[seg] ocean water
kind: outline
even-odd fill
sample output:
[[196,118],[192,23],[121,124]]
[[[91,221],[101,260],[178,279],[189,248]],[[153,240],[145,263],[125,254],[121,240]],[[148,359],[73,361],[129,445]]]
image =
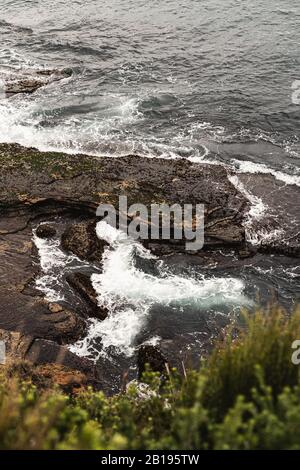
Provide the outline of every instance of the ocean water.
[[58,0],[12,1],[0,0],[0,64],[2,70],[25,68],[68,68],[74,71],[72,78],[39,91],[34,97],[17,96],[8,103],[0,104],[0,139],[15,141],[45,149],[49,148],[88,152],[101,155],[119,155],[131,153],[169,157],[180,156],[193,159],[219,160],[245,169],[245,162],[264,165],[280,172],[299,177],[299,119],[300,107],[292,102],[292,84],[300,78],[299,44],[300,40],[300,8],[298,0],[246,0],[242,2],[231,0],[146,1],[134,0],[87,1],[79,0],[70,3]]
[[[0,0],[0,77],[46,68],[72,70],[71,77],[38,90],[34,95],[20,95],[0,100],[0,141],[18,143],[39,148],[114,157],[133,153],[154,158],[186,158],[194,162],[220,163],[236,171],[230,178],[252,203],[246,227],[248,239],[258,245],[262,238],[277,238],[284,232],[283,219],[299,225],[300,145],[300,106],[297,102],[297,82],[300,78],[300,6],[298,0],[243,0],[185,0],[147,1],[139,0],[78,0],[71,2],[56,0]],[[95,271],[92,277],[100,302],[108,306],[111,314],[106,322],[91,322],[88,338],[72,348],[79,354],[97,357],[104,350],[112,355],[130,355],[135,347],[145,341],[174,340],[178,348],[188,345],[200,348],[226,317],[236,310],[229,293],[242,305],[247,305],[258,295],[267,302],[273,296],[288,307],[299,301],[299,262],[275,256],[267,260],[217,272],[200,272],[195,269],[169,271],[170,267],[158,265],[139,245],[118,242],[118,236],[114,234],[111,248],[106,252],[103,273]],[[61,270],[86,269],[79,261],[61,252],[57,241],[47,246],[35,238],[41,256],[44,275],[39,281],[39,286],[50,300],[63,300]],[[269,189],[253,194],[244,174],[260,177],[271,174],[281,185],[280,199],[270,198]],[[276,215],[279,224],[267,232],[261,222],[271,213]],[[144,271],[137,268],[135,262],[137,255],[143,258]]]

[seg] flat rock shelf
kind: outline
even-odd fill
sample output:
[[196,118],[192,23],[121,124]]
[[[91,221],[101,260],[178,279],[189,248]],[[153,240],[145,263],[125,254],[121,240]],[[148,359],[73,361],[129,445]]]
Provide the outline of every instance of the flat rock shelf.
[[[224,166],[192,163],[184,159],[166,160],[145,158],[134,155],[117,158],[97,157],[40,151],[15,144],[0,144],[0,335],[8,344],[8,357],[25,359],[38,366],[53,363],[81,372],[85,381],[109,393],[121,389],[123,374],[131,367],[133,377],[138,376],[136,355],[128,362],[115,360],[108,365],[107,360],[80,357],[69,350],[70,345],[85,338],[91,317],[103,321],[111,313],[97,304],[96,294],[90,281],[91,273],[102,271],[101,256],[108,243],[99,241],[96,236],[96,209],[100,203],[109,203],[117,207],[119,195],[127,196],[128,204],[142,203],[149,207],[154,203],[181,204],[205,204],[205,242],[203,250],[193,253],[185,253],[184,244],[163,240],[145,240],[141,243],[160,260],[164,260],[169,266],[194,267],[204,271],[216,264],[220,273],[227,269],[242,269],[255,259],[255,266],[266,263],[272,257],[281,256],[289,267],[299,252],[299,243],[293,227],[281,243],[253,247],[247,241],[245,227],[251,205],[248,199],[232,182],[232,177]],[[80,258],[83,264],[64,276],[59,287],[66,291],[62,301],[50,301],[37,286],[36,282],[42,271],[38,251],[33,241],[33,233],[42,224],[48,224],[37,232],[44,239],[54,237],[62,250]],[[213,340],[219,336],[228,322],[223,320],[218,323],[203,324],[203,336],[196,359],[210,350]],[[177,365],[183,360],[180,354],[185,347],[179,338],[175,344],[170,336],[161,342],[160,347],[166,360]],[[259,192],[264,184],[277,188],[276,195],[282,190],[270,175],[261,176]],[[137,350],[144,340],[142,335],[135,345]],[[266,220],[266,229],[272,227],[272,222]]]

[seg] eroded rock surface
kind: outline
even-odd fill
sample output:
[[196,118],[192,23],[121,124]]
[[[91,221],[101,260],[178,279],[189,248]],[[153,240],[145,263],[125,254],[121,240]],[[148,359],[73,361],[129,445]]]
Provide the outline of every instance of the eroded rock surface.
[[[17,331],[11,331],[0,329],[0,340],[5,342],[6,348],[5,366],[12,367],[11,373],[17,366],[20,377],[24,373],[24,378],[32,377],[34,383],[42,388],[47,388],[54,385],[59,385],[65,392],[71,392],[80,387],[91,385],[97,389],[106,389],[109,393],[109,388],[99,371],[92,362],[87,359],[81,358],[72,353],[64,346],[60,346],[56,342],[48,340],[35,338]],[[33,368],[27,365],[32,364]]]
[[74,224],[68,227],[61,237],[62,246],[65,250],[70,252],[82,259],[90,261],[101,261],[102,256],[104,249],[108,244],[106,242],[99,239],[96,234],[96,225],[95,221],[90,222],[83,222],[78,224]]
[[79,273],[74,273],[70,274],[67,278],[68,283],[72,286],[72,288],[80,294],[88,303],[91,309],[90,316],[93,316],[103,321],[107,316],[108,313],[106,309],[98,306],[97,295],[93,287],[90,277],[82,273],[78,272]]
[[168,361],[161,352],[156,346],[145,344],[140,347],[138,353],[138,363],[139,377],[141,378],[143,374],[147,369],[147,367],[154,372],[158,372],[161,374],[166,374],[167,372],[166,365],[167,367]]
[[275,178],[269,174],[240,174],[239,179],[241,183],[247,186],[247,190],[256,198],[256,204],[261,205],[261,216],[249,226],[249,235],[252,239],[254,243],[258,243],[259,250],[266,253],[275,253],[288,256],[296,257],[300,257],[300,223],[299,219],[300,215],[300,189],[298,185],[288,184]]
[[[119,158],[102,158],[80,155],[67,155],[59,153],[42,153],[34,149],[28,149],[15,145],[0,144],[0,165],[4,170],[0,177],[0,195],[2,206],[8,214],[15,210],[27,210],[28,214],[42,210],[47,213],[63,210],[67,210],[95,217],[96,209],[100,203],[111,203],[117,208],[119,195],[127,196],[129,205],[136,203],[143,203],[150,209],[151,203],[184,204],[204,204],[206,213],[206,244],[213,247],[236,246],[244,246],[244,230],[242,223],[245,212],[249,204],[247,200],[228,180],[226,170],[223,166],[194,164],[184,160],[172,161],[142,158],[137,156],[131,156]],[[96,257],[88,239],[84,247],[75,248],[75,236],[82,237],[83,243],[88,230],[84,227],[70,228],[69,237],[66,233],[66,249],[73,249],[84,256]]]
[[45,239],[54,237],[56,234],[56,230],[52,225],[48,224],[42,224],[38,226],[36,230],[36,235],[40,238],[41,238]]
[[31,94],[37,91],[38,89],[50,84],[71,76],[71,70],[52,70],[42,69],[40,70],[34,70],[12,71],[3,75],[2,76],[0,72],[0,78],[2,83],[1,88],[2,86],[4,92],[7,97],[13,96],[17,94]]
[[[205,204],[205,249],[182,257],[184,249],[182,242],[155,241],[145,242],[159,257],[167,257],[171,261],[184,263],[184,259],[193,258],[194,265],[211,266],[216,262],[220,269],[239,265],[254,253],[247,246],[244,225],[250,205],[247,199],[228,179],[226,169],[219,165],[196,164],[183,160],[166,160],[150,159],[133,156],[118,158],[101,158],[82,155],[67,155],[62,153],[40,152],[35,149],[22,147],[18,145],[0,144],[0,328],[23,336],[12,354],[38,365],[56,363],[87,374],[93,363],[71,353],[64,345],[72,343],[86,334],[86,318],[92,315],[102,319],[107,313],[100,311],[87,273],[72,276],[69,281],[68,301],[45,301],[42,292],[36,289],[36,277],[41,275],[38,253],[32,242],[33,230],[41,223],[52,221],[57,217],[68,219],[68,229],[63,228],[62,245],[66,253],[71,253],[101,269],[101,258],[106,244],[98,239],[95,232],[96,210],[100,203],[112,203],[117,209],[119,195],[127,196],[129,205],[143,202],[149,209],[152,203],[182,204]],[[270,189],[275,188],[278,199],[285,189],[277,187],[271,177],[265,181]],[[104,380],[99,363],[94,369],[100,378],[95,379],[100,389]],[[297,238],[292,235],[294,253],[298,251]],[[165,359],[157,357],[157,363],[161,366]],[[86,306],[84,315],[79,296]],[[55,235],[57,240],[62,233],[58,231]],[[259,198],[259,188],[256,189]]]

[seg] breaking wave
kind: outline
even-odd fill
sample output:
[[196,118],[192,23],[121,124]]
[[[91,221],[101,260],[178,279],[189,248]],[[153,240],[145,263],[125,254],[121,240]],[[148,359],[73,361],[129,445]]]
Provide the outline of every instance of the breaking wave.
[[[157,261],[155,257],[139,243],[130,239],[123,233],[109,226],[105,221],[97,223],[97,233],[99,237],[109,242],[110,246],[105,252],[103,260],[103,273],[92,275],[93,285],[97,293],[99,305],[109,310],[109,316],[103,321],[92,321],[87,337],[70,348],[79,355],[106,354],[108,349],[126,355],[131,355],[134,351],[135,339],[145,325],[147,318],[152,306],[156,304],[201,307],[208,308],[220,305],[240,305],[250,303],[243,294],[244,286],[242,281],[233,277],[208,278],[203,275],[184,277],[170,273],[162,262],[157,265],[158,275],[150,274],[136,267],[135,260],[136,255],[146,263]],[[97,340],[101,342],[102,348],[100,352],[94,347]]]

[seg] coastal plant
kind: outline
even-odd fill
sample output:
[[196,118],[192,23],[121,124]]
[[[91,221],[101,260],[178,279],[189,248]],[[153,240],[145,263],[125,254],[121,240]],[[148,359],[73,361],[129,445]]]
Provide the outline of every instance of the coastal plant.
[[179,449],[300,449],[300,391],[299,368],[291,361],[293,341],[300,337],[300,309],[296,310],[293,315],[288,315],[279,308],[271,308],[267,311],[257,311],[254,315],[244,314],[242,326],[232,328],[224,341],[217,344],[211,356],[202,363],[199,370],[187,370],[184,378],[174,370],[169,370],[165,380],[161,381],[158,374],[147,370],[143,377],[144,386],[142,395],[139,383],[133,382],[120,394],[110,397],[89,387],[67,395],[56,387],[41,388],[35,383],[29,366],[1,366],[0,375],[0,449],[7,449]]

